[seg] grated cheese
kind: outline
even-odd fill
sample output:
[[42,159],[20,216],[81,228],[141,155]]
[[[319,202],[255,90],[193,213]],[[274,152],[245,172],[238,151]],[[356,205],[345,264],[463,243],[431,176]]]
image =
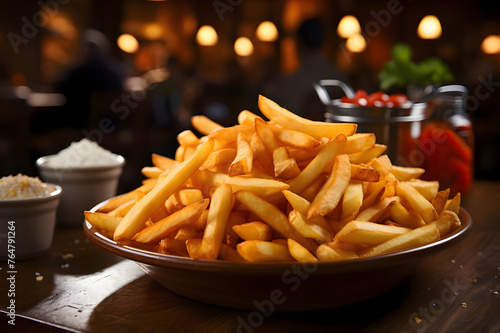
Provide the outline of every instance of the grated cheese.
[[0,199],[22,199],[42,197],[46,197],[50,196],[50,193],[54,191],[54,188],[51,186],[42,182],[38,177],[31,177],[20,174],[14,176],[11,175],[0,178]]

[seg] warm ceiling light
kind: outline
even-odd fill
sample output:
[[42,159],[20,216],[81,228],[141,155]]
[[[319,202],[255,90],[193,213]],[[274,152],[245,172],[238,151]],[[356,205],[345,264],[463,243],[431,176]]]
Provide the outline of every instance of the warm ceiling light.
[[338,35],[342,38],[348,38],[352,36],[361,32],[361,28],[359,22],[355,16],[349,15],[345,15],[340,21],[338,25],[337,30]]
[[199,45],[208,46],[212,46],[217,44],[218,40],[218,36],[215,30],[212,26],[206,25],[200,27],[198,31],[196,36],[196,40]]
[[426,15],[421,21],[418,27],[417,32],[419,37],[423,39],[436,39],[440,37],[442,33],[442,29],[441,24],[439,20],[436,16],[432,15]]
[[500,36],[496,35],[489,35],[483,40],[481,44],[481,51],[487,54],[493,54],[500,53]]
[[163,30],[161,26],[159,24],[151,23],[152,24],[147,24],[144,28],[143,32],[144,32],[145,37],[151,40],[156,40],[161,38],[163,34]]
[[234,49],[237,55],[242,56],[248,56],[252,54],[254,49],[254,47],[252,43],[249,38],[245,37],[240,37],[235,41],[234,45]]
[[129,53],[136,53],[139,48],[139,44],[136,38],[133,36],[129,34],[123,34],[118,37],[117,42],[118,47],[123,51]]
[[278,32],[277,28],[273,22],[269,21],[264,21],[259,24],[259,25],[256,31],[256,35],[259,40],[268,42],[272,42],[277,40],[278,36]]
[[350,52],[357,53],[364,51],[366,48],[366,41],[365,39],[360,33],[353,35],[346,40],[346,47]]

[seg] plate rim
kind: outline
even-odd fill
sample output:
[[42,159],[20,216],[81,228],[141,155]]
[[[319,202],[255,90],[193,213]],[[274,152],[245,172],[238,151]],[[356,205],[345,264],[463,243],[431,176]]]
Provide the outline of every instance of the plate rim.
[[[138,263],[164,267],[171,267],[175,266],[195,270],[207,270],[214,271],[225,270],[233,272],[256,273],[264,271],[273,272],[280,272],[296,265],[306,266],[317,265],[319,271],[340,272],[362,270],[369,268],[382,268],[417,261],[442,252],[457,245],[467,237],[473,224],[472,216],[461,206],[459,216],[462,223],[459,228],[440,240],[419,247],[397,252],[377,256],[332,262],[303,263],[299,262],[263,262],[259,263],[245,262],[235,262],[220,260],[208,260],[164,254],[123,244],[119,244],[101,233],[84,218],[83,226],[85,235],[94,243],[105,250],[121,257]],[[94,206],[89,211],[94,212],[115,197],[106,200]]]

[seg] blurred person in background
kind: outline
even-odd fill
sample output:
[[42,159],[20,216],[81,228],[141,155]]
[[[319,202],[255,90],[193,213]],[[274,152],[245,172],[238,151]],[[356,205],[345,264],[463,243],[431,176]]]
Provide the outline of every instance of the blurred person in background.
[[295,72],[287,76],[280,77],[276,81],[271,83],[267,88],[266,94],[272,99],[282,106],[299,115],[314,120],[324,120],[324,107],[317,96],[313,86],[313,84],[323,79],[337,79],[346,82],[346,76],[331,63],[322,53],[321,48],[323,44],[324,38],[323,28],[321,22],[315,18],[311,18],[302,22],[297,31],[297,38],[298,52],[301,63],[301,67]]
[[90,108],[90,101],[94,92],[118,92],[123,89],[124,71],[120,63],[113,59],[111,52],[111,45],[108,38],[100,31],[93,29],[85,30],[82,36],[81,51],[82,60],[59,84],[60,90],[65,96],[67,100],[65,110],[65,114],[72,119],[67,121],[66,124],[78,128],[85,128],[88,123]]
[[31,133],[36,134],[41,134],[60,129],[77,129],[81,130],[87,128],[91,111],[91,102],[94,94],[100,92],[121,92],[123,87],[124,71],[120,63],[113,58],[111,52],[111,45],[108,38],[100,31],[93,29],[82,32],[79,59],[76,65],[56,85],[55,89],[66,97],[66,101],[64,105],[55,109],[35,115],[32,124]]

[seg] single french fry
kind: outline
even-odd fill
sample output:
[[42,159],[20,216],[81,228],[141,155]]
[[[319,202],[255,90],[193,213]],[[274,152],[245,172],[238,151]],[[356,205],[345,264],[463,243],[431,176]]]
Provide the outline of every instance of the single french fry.
[[316,255],[320,262],[330,262],[348,260],[355,259],[359,257],[356,252],[347,250],[339,249],[338,248],[334,249],[329,246],[325,244],[321,244],[316,251]]
[[180,203],[184,206],[187,206],[196,202],[200,201],[204,199],[202,192],[198,189],[183,189],[179,191],[178,190],[178,195]]
[[140,243],[149,244],[157,243],[161,240],[177,230],[182,226],[193,224],[200,216],[209,204],[210,199],[205,199],[182,209],[143,229],[132,237],[132,240]]
[[246,260],[250,262],[292,262],[296,260],[289,254],[288,246],[274,242],[263,241],[257,240],[250,240],[242,242],[237,245],[237,250],[240,255]]
[[251,191],[260,196],[266,197],[278,193],[289,188],[289,185],[283,182],[272,179],[255,178],[238,176],[232,177],[222,173],[217,173],[204,170],[193,175],[192,180],[195,185],[199,188],[203,188],[205,191],[209,191],[223,184],[229,184],[234,192],[241,190],[246,190]]
[[453,212],[449,210],[444,210],[438,217],[435,221],[439,229],[440,237],[443,238],[456,229],[461,226],[461,222],[458,216]]
[[284,145],[288,147],[291,147],[308,150],[313,149],[313,150],[319,148],[321,144],[321,142],[313,137],[303,132],[276,126],[270,126],[271,129],[276,139]]
[[290,224],[286,215],[278,208],[260,197],[249,191],[242,190],[235,193],[236,199],[243,204],[244,204],[247,210],[258,216],[261,221],[267,223],[272,228],[286,239],[291,238],[295,240],[311,252],[315,251],[317,244],[314,240],[306,238],[299,234]]
[[294,240],[292,239],[288,239],[287,244],[290,254],[293,258],[299,262],[318,262],[318,259],[306,249],[301,245]]
[[356,164],[351,164],[351,180],[370,182],[378,182],[380,179],[380,173],[372,167]]
[[346,136],[349,136],[355,133],[357,128],[357,124],[351,123],[331,123],[316,121],[312,121],[301,117],[283,108],[273,101],[259,94],[258,104],[260,111],[270,120],[286,128],[293,130],[301,131],[316,138],[321,137],[325,137],[332,138],[341,133]]
[[236,234],[244,240],[255,240],[272,241],[272,229],[265,223],[258,221],[254,221],[238,225],[234,225],[232,229],[234,230]]
[[113,232],[122,219],[122,217],[109,215],[110,214],[96,212],[84,211],[84,215],[86,220],[95,227],[109,232]]
[[179,163],[184,161],[185,159],[186,152],[187,146],[178,146],[178,147],[175,152],[175,156],[174,157],[176,161],[177,162]]
[[150,178],[157,178],[164,170],[161,169],[155,166],[146,166],[141,169],[141,172],[145,177]]
[[362,251],[359,257],[366,257],[391,253],[405,250],[425,245],[438,240],[440,236],[438,227],[435,221],[420,227],[412,230],[399,236],[392,238],[387,241]]
[[359,221],[363,221],[378,222],[382,220],[388,216],[388,207],[392,201],[397,201],[401,198],[394,196],[392,197],[388,197],[381,200],[375,204],[359,212],[355,219]]
[[158,154],[154,153],[152,155],[152,161],[153,165],[159,168],[164,171],[173,168],[178,162],[174,159]]
[[333,210],[339,203],[345,190],[350,182],[351,168],[348,155],[347,154],[343,154],[336,157],[331,173],[324,186],[319,191],[311,204],[307,216],[310,219],[319,216],[324,216],[333,211]]
[[311,238],[316,240],[320,243],[328,242],[332,240],[332,235],[329,226],[323,216],[319,216],[312,219],[307,219],[306,215],[296,210],[292,210],[288,215],[288,217],[290,224],[298,233],[307,238]]
[[376,143],[376,138],[374,133],[355,133],[352,135],[347,137],[347,141],[345,146],[342,151],[342,153],[347,154],[357,153],[370,148],[374,147]]
[[426,223],[430,223],[436,219],[437,215],[436,211],[431,203],[416,189],[412,186],[405,182],[400,182],[397,187],[397,194],[405,199],[412,211],[420,215],[425,222]]
[[191,117],[191,123],[194,128],[199,132],[204,135],[208,135],[209,134],[213,131],[224,128],[223,126],[215,122],[209,118],[203,115],[196,115]]
[[293,159],[289,157],[288,150],[283,146],[276,148],[273,152],[273,158],[275,178],[285,180],[291,179],[297,176],[300,172],[297,162]]
[[373,246],[381,243],[412,230],[409,228],[387,225],[370,222],[353,220],[346,224],[335,236],[334,240],[345,243],[363,244]]
[[144,223],[153,212],[162,206],[169,196],[185,183],[204,162],[212,150],[214,141],[208,140],[197,148],[194,154],[187,160],[174,167],[166,177],[162,180],[135,205],[130,210],[125,216],[115,230],[113,239],[118,242],[131,239],[135,234],[144,228]]
[[378,171],[381,176],[384,176],[388,174],[391,170],[393,165],[389,158],[386,154],[385,154],[375,158],[368,163],[368,165],[372,167],[377,171]]
[[307,212],[310,206],[310,202],[301,196],[295,193],[288,190],[284,190],[283,193],[285,197],[293,208],[294,209],[302,213],[303,214],[307,214]]
[[264,145],[258,134],[254,133],[252,136],[250,143],[250,146],[253,152],[253,159],[256,166],[261,168],[261,170],[274,179],[274,165],[273,161],[272,152],[269,152]]
[[355,153],[348,154],[351,163],[355,164],[366,163],[384,153],[388,146],[380,144],[376,144],[372,147],[359,152]]
[[444,210],[449,210],[453,212],[458,215],[459,214],[461,199],[461,194],[459,191],[452,199],[448,199],[446,204]]
[[195,147],[199,145],[200,141],[198,137],[190,130],[184,130],[177,135],[177,140],[180,145],[185,146]]
[[230,177],[247,174],[251,172],[253,164],[253,153],[248,142],[246,141],[241,133],[238,133],[237,146],[237,153],[235,158],[230,165],[227,173]]
[[195,252],[188,246],[188,252],[191,258],[214,260],[219,256],[220,248],[223,241],[225,231],[229,216],[233,206],[233,197],[230,185],[226,184],[219,187],[215,190],[211,201],[205,229],[203,235],[201,246]]
[[450,194],[450,189],[448,188],[446,189],[438,192],[434,198],[432,200],[432,204],[434,207],[438,216],[443,211]]
[[261,119],[263,119],[261,117],[250,111],[246,110],[241,110],[237,118],[238,124],[242,125],[253,126],[256,118]]
[[391,169],[391,173],[400,181],[407,181],[413,179],[419,178],[425,171],[425,169],[416,167],[408,167],[392,165],[394,166]]
[[201,168],[203,169],[207,169],[212,171],[216,171],[219,167],[226,168],[232,163],[235,158],[237,154],[237,150],[234,148],[224,148],[212,152],[204,163]]
[[159,253],[173,255],[186,257],[188,254],[185,243],[185,241],[176,239],[166,238],[161,240],[156,249]]
[[389,206],[389,215],[392,220],[402,226],[405,227],[414,229],[425,225],[425,223],[421,216],[413,212],[409,212],[401,203],[397,201],[392,201]]
[[418,179],[412,179],[412,180],[405,182],[410,185],[416,189],[430,202],[435,198],[439,190],[439,182],[437,181],[426,181]]
[[270,125],[261,119],[256,119],[254,124],[256,132],[268,152],[272,154],[274,169],[274,174],[277,179],[289,179],[295,177],[300,171],[296,162],[296,161],[290,158],[287,148],[284,146],[279,146],[275,138]]
[[344,193],[342,200],[342,207],[341,220],[344,221],[352,220],[356,216],[360,209],[363,202],[364,197],[363,188],[362,184],[358,182],[350,182],[347,187]]

